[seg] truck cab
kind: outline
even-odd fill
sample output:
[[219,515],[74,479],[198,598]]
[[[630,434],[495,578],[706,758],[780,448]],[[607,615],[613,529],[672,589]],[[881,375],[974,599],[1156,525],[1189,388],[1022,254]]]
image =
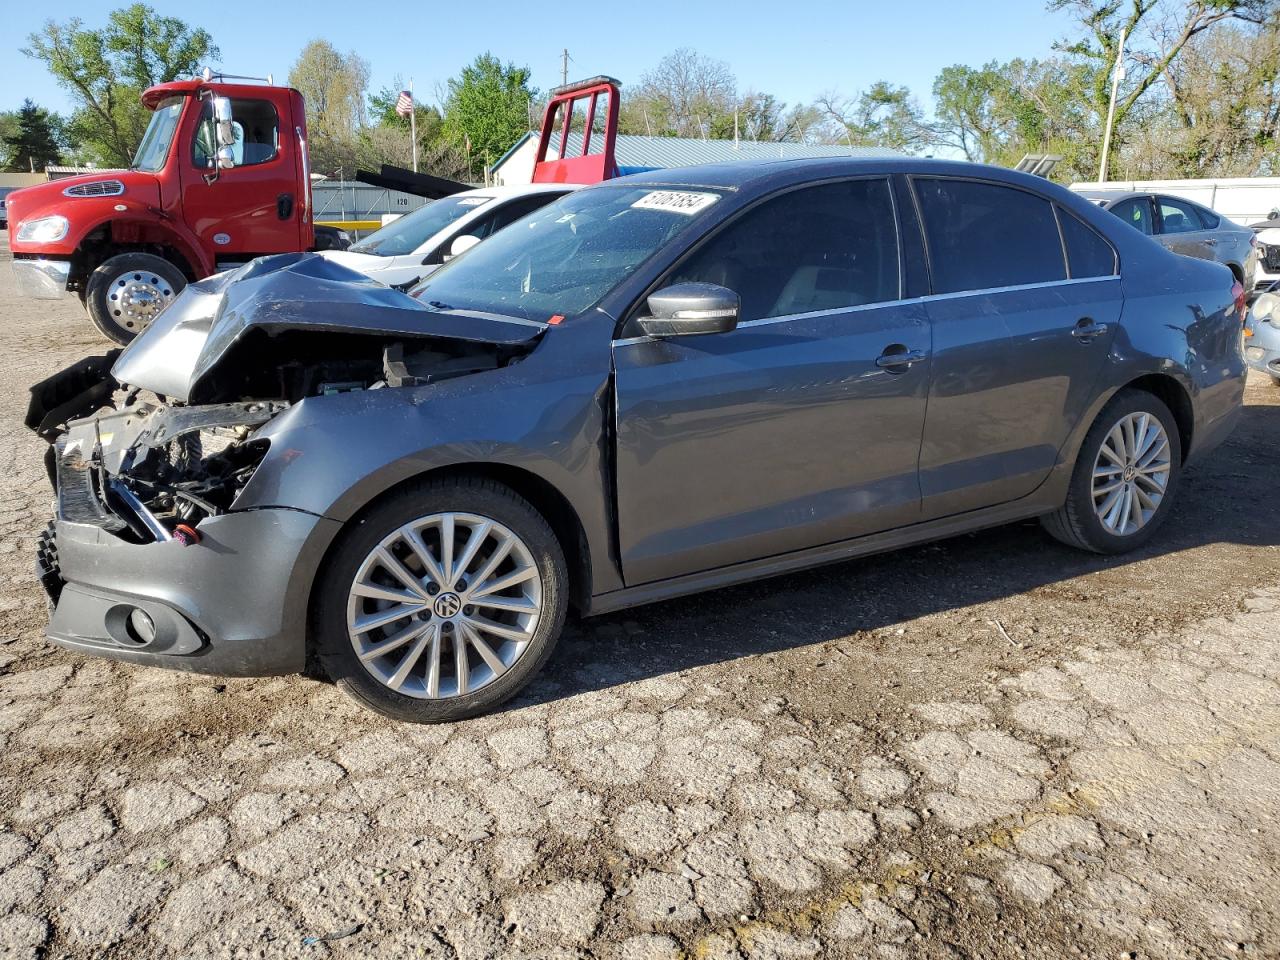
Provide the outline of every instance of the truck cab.
[[7,198],[11,248],[20,289],[28,296],[45,299],[77,294],[100,331],[118,343],[129,342],[188,283],[261,255],[314,249],[305,105],[299,91],[266,83],[225,82],[206,73],[203,78],[159,84],[143,92],[142,101],[153,115],[133,162],[127,170],[105,171],[17,190]]

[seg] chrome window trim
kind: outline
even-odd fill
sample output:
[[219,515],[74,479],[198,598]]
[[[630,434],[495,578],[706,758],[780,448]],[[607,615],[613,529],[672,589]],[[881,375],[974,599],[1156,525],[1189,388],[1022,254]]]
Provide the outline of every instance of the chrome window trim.
[[[931,294],[919,297],[897,300],[892,300],[846,307],[746,321],[737,325],[736,329],[751,328],[798,320],[811,319],[896,306],[901,306],[947,300],[1072,285],[1113,282],[1121,279],[1119,274],[1109,276],[1076,278],[939,294]],[[657,338],[646,335],[613,340],[614,347],[642,342],[680,338]]]

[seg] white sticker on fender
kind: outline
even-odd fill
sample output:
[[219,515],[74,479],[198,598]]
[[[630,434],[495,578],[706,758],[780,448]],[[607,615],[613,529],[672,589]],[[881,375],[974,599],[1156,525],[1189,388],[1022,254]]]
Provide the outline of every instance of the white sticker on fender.
[[719,199],[718,195],[709,193],[674,191],[652,191],[632,204],[632,208],[641,209],[661,210],[688,215],[693,215],[711,205]]

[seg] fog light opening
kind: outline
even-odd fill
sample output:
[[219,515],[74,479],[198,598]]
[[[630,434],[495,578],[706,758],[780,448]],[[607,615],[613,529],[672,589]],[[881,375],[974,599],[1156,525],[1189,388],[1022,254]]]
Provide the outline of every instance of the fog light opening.
[[139,645],[146,645],[152,643],[156,637],[156,627],[150,615],[140,608],[134,608],[126,620],[126,629],[130,640]]

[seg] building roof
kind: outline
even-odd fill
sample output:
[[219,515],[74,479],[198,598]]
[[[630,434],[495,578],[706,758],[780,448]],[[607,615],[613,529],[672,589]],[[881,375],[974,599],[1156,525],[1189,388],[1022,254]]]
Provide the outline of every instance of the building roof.
[[[618,167],[624,171],[658,169],[742,160],[841,157],[897,157],[903,155],[890,149],[878,147],[853,147],[846,145],[811,145],[802,143],[714,140],[672,137],[659,137],[618,134],[614,154]],[[523,145],[539,135],[530,131],[517,141],[490,169],[496,170]],[[569,154],[577,153],[581,142],[580,133],[570,133]]]

